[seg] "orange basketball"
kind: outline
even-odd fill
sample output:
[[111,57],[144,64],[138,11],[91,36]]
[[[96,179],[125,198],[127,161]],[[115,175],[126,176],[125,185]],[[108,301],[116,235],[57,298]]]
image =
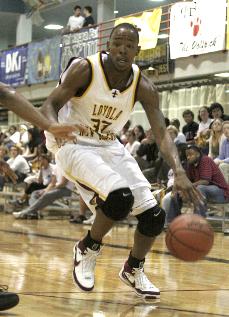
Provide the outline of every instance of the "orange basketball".
[[182,260],[187,261],[197,261],[202,259],[208,254],[211,249],[213,245],[214,237],[214,233],[212,228],[208,222],[202,217],[198,215],[192,214],[186,214],[179,216],[172,221],[168,228],[166,235],[166,244],[169,251],[176,257]]

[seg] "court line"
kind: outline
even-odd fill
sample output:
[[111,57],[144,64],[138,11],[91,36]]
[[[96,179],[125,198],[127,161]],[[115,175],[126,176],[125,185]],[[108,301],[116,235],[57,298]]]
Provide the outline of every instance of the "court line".
[[61,299],[62,299],[78,301],[82,301],[88,302],[99,303],[115,305],[120,305],[133,307],[136,306],[143,306],[156,305],[155,310],[164,310],[182,312],[187,313],[198,314],[197,316],[201,315],[212,316],[225,317],[229,317],[229,315],[222,314],[216,313],[205,312],[201,311],[197,311],[185,309],[171,307],[157,306],[161,304],[156,299],[151,301],[146,302],[142,301],[142,303],[137,303],[134,305],[132,304],[115,301],[104,300],[100,299],[101,300],[92,299],[72,298],[61,296],[48,295],[38,294],[28,293],[30,294],[17,293],[20,295],[24,295],[42,297]]
[[[56,236],[53,236],[39,233],[31,232],[28,233],[24,232],[16,231],[12,230],[0,229],[0,232],[10,233],[15,234],[29,236],[45,238],[57,240],[68,241],[76,242],[79,241],[79,240],[72,238]],[[203,260],[207,261],[212,262],[220,263],[229,264],[229,259],[224,259],[212,257],[205,257]],[[106,243],[104,243],[104,246],[113,248],[120,249],[130,250],[131,248],[127,246],[114,244]],[[164,255],[173,256],[167,251],[154,250],[156,249],[150,251],[150,253],[152,253]]]

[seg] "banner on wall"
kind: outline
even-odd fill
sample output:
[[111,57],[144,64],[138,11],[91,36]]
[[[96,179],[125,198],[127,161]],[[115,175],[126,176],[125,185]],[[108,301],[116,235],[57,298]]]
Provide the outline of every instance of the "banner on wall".
[[1,52],[0,65],[0,81],[4,83],[9,85],[14,86],[24,85],[26,80],[26,71],[28,46],[24,45],[22,46],[16,47],[12,49],[4,51]]
[[60,37],[56,37],[39,42],[34,42],[28,45],[28,84],[35,84],[43,82],[51,81],[59,79],[60,72],[59,68],[60,62]]
[[61,66],[62,71],[67,65],[70,58],[75,57],[81,57],[86,58],[86,57],[94,54],[97,53],[98,49],[98,27],[94,28],[92,28],[80,30],[78,32],[64,35],[62,37],[62,47]]
[[172,59],[194,55],[205,54],[205,53],[217,51],[225,49],[225,32],[226,10],[226,0],[194,0],[191,2],[180,2],[173,5],[172,4],[170,16],[170,55]]
[[169,59],[169,53],[168,44],[161,44],[163,45],[159,45],[154,48],[147,50],[140,51],[138,55],[135,59],[135,63],[142,69],[146,69],[150,67],[152,67],[156,70],[158,75],[172,73],[174,70],[174,60]]
[[140,38],[139,39],[139,45],[141,46],[141,50],[145,50],[150,49],[156,47],[157,43],[158,35],[160,27],[161,20],[162,10],[161,8],[156,8],[158,9],[155,9],[151,12],[143,12],[142,15],[138,16],[132,16],[124,18],[120,18],[115,21],[115,25],[117,25],[123,23],[129,23],[135,25],[141,30],[139,33]]

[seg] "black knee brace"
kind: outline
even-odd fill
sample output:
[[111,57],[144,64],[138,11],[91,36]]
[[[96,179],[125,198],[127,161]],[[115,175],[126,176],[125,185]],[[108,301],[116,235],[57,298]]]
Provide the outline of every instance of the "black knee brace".
[[139,215],[137,215],[138,223],[137,228],[140,233],[144,235],[149,237],[153,237],[159,235],[162,231],[164,226],[165,218],[166,215],[164,210],[162,209],[157,205],[156,206],[146,211]]
[[110,192],[106,200],[100,207],[105,215],[113,220],[118,221],[123,219],[127,217],[127,216],[131,210],[134,202],[134,198],[130,189],[128,188],[122,188],[111,192]]

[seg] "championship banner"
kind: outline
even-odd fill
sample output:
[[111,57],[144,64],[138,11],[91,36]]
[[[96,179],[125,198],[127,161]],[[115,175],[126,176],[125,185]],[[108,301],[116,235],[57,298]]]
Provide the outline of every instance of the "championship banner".
[[12,49],[4,51],[1,52],[0,67],[0,81],[4,83],[9,85],[14,86],[24,85],[25,83],[26,70],[27,58],[28,47],[27,45],[23,45],[23,46],[16,47]]
[[60,71],[60,37],[54,37],[54,38],[43,40],[45,41],[31,43],[28,47],[28,84],[35,84],[50,81],[54,81],[59,79]]
[[72,57],[81,57],[86,58],[86,57],[94,54],[97,53],[98,49],[98,27],[94,28],[84,29],[78,31],[75,33],[67,34],[62,36],[62,50],[61,65],[61,69],[64,70],[67,65],[69,61]]
[[226,7],[227,5],[226,0],[194,0],[191,2],[180,2],[173,5],[172,4],[170,18],[170,55],[172,59],[208,53],[225,49],[225,33],[226,11]]
[[162,10],[161,8],[156,8],[158,9],[155,9],[151,12],[143,12],[141,16],[132,16],[124,18],[120,18],[115,21],[115,25],[117,25],[123,23],[129,23],[134,25],[141,30],[139,33],[140,38],[139,45],[141,46],[141,50],[145,50],[150,49],[156,47],[157,43],[158,35],[160,27],[161,20]]

